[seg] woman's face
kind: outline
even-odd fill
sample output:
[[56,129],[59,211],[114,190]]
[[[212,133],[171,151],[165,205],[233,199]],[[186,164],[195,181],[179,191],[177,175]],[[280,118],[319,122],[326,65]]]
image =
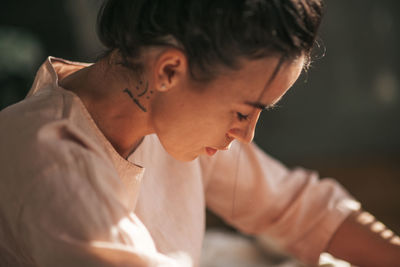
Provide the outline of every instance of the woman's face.
[[212,155],[218,150],[228,149],[231,142],[235,139],[244,143],[252,142],[257,121],[263,106],[267,107],[275,104],[293,84],[299,76],[303,67],[304,57],[292,61],[284,62],[274,79],[270,80],[279,61],[279,57],[271,57],[262,59],[243,62],[240,70],[232,70],[226,71],[210,82],[202,84],[194,81],[189,77],[183,79],[171,90],[160,94],[154,101],[152,107],[152,121],[154,129],[166,151],[176,159],[184,161],[190,161],[202,154]]

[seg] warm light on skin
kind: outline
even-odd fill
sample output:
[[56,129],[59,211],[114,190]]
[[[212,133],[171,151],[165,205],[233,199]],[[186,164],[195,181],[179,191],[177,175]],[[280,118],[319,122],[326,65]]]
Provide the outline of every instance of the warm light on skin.
[[397,243],[400,244],[400,242],[398,242],[399,237],[398,237],[394,235],[393,231],[389,230],[384,224],[376,220],[374,216],[367,212],[361,212],[357,217],[356,219],[360,224],[365,225],[370,227],[371,231],[378,234],[384,239],[391,239],[391,243],[395,244],[397,239]]
[[[270,78],[279,61],[280,57],[272,57],[256,60],[242,60],[240,70],[226,70],[212,81],[204,83],[195,81],[187,74],[179,76],[177,80],[169,91],[156,95],[152,107],[152,120],[155,131],[167,152],[178,160],[187,161],[193,160],[198,156],[206,153],[206,146],[217,150],[226,149],[234,139],[247,144],[252,141],[255,129],[260,113],[265,107],[276,104],[297,79],[303,67],[304,57],[283,63],[280,70],[272,81]],[[237,114],[245,115],[240,119]]]
[[376,220],[374,216],[367,212],[362,212],[357,216],[356,220],[361,224],[369,227],[371,230],[373,232],[380,235],[380,237],[386,240],[390,239],[390,243],[391,243],[395,245],[400,245],[400,238],[394,234],[394,232],[389,229],[382,223]]
[[[143,53],[142,60],[145,67],[142,73],[134,75],[133,71],[111,62],[119,62],[115,53],[109,58],[94,64],[71,75],[60,82],[63,87],[74,92],[80,97],[100,129],[118,152],[125,158],[130,155],[145,136],[155,132],[167,152],[177,160],[190,161],[201,155],[214,153],[206,153],[211,150],[226,150],[234,139],[244,143],[251,143],[260,113],[265,107],[272,106],[277,103],[298,78],[304,66],[304,56],[282,62],[280,55],[254,60],[238,59],[240,68],[234,69],[226,67],[220,70],[211,81],[197,81],[191,76],[186,56],[182,51],[172,48],[155,48]],[[275,73],[276,68],[280,64],[279,71]]]
[[357,221],[364,225],[371,224],[373,221],[374,223],[375,218],[374,216],[367,212],[363,212],[359,214],[357,218]]
[[400,237],[396,236],[394,236],[390,241],[391,244],[395,245],[400,246]]
[[381,233],[382,238],[387,239],[391,238],[392,236],[393,238],[394,233],[390,230],[388,229],[384,231]]
[[373,232],[380,233],[386,229],[385,225],[382,223],[378,221],[376,222],[375,222],[371,225],[371,229]]
[[341,225],[333,236],[327,249],[327,252],[338,258],[346,260],[357,266],[369,266],[373,267],[378,266],[399,266],[400,244],[400,238],[397,236],[383,224],[375,219],[372,215],[366,212],[361,210],[357,211],[354,211]]

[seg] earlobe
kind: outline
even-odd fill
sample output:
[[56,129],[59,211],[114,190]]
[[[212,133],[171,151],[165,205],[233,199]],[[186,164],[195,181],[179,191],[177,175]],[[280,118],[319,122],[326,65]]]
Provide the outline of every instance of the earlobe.
[[159,90],[160,91],[162,92],[167,91],[167,88],[165,84],[163,83],[162,83]]

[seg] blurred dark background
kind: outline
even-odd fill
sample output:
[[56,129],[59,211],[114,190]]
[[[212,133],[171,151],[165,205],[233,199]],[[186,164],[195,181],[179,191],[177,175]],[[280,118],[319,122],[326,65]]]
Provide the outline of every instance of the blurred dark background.
[[[323,177],[333,177],[340,181],[365,207],[390,227],[400,233],[400,97],[400,20],[397,14],[400,10],[400,2],[396,0],[327,0],[325,17],[321,31],[321,47],[316,54],[317,58],[308,73],[304,74],[279,104],[277,109],[263,113],[256,134],[255,141],[269,153],[291,167],[298,166],[318,170]],[[95,19],[100,0],[55,0],[17,1],[2,1],[0,12],[0,109],[21,100],[30,88],[37,68],[50,55],[76,61],[91,62],[102,52],[95,33]]]

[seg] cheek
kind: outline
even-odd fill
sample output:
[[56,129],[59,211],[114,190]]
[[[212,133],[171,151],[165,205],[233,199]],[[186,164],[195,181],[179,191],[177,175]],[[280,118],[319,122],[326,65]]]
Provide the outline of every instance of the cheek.
[[187,104],[176,103],[173,105],[165,99],[155,104],[151,115],[152,123],[154,131],[157,135],[167,152],[176,158],[181,159],[182,154],[186,153],[187,151],[195,149],[198,147],[199,135],[200,134],[197,128],[197,122],[199,119],[195,111]]
[[197,155],[203,152],[204,146],[220,146],[225,144],[226,140],[225,134],[229,129],[228,125],[231,123],[231,114],[210,105],[206,108],[204,104],[198,106],[186,104],[180,105],[176,108],[161,103],[154,109],[153,116],[153,121],[154,129],[164,147],[170,154],[176,158],[182,155],[188,154],[189,158],[194,152]]

